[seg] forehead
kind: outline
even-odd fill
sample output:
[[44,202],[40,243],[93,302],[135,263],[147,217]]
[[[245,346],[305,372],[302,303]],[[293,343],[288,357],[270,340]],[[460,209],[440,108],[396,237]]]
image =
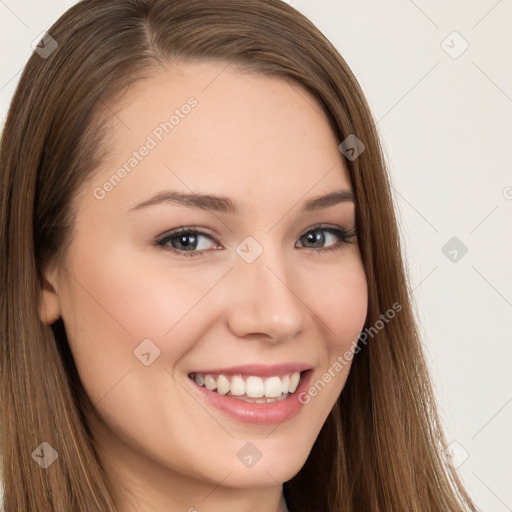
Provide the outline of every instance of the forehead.
[[120,180],[114,179],[108,193],[109,201],[121,201],[125,206],[165,188],[224,195],[228,192],[240,202],[247,200],[259,201],[271,197],[273,201],[290,198],[298,200],[311,190],[311,196],[340,187],[351,188],[348,175],[336,138],[320,105],[309,91],[292,80],[238,70],[226,63],[207,62],[182,64],[157,73],[131,87],[117,105],[109,105],[112,112],[108,156],[94,178],[94,186],[102,185],[115,174],[122,175]]

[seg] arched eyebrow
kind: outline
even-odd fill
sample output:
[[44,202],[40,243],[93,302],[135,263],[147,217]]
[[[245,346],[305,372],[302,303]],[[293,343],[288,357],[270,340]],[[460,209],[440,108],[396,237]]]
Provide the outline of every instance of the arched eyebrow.
[[[170,190],[166,190],[159,193],[149,199],[142,202],[131,208],[129,211],[140,210],[151,206],[163,204],[182,206],[189,208],[206,210],[238,215],[244,212],[241,204],[228,197],[214,195],[194,193],[184,193]],[[310,199],[304,202],[300,210],[302,212],[312,211],[329,207],[340,203],[349,202],[355,202],[355,197],[352,191],[347,189],[335,190],[327,194]]]

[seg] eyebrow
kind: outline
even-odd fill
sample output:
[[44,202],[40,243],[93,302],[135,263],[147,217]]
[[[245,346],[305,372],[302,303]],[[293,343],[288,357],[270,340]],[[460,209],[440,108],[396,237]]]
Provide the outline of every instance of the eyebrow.
[[[167,190],[159,193],[147,200],[133,207],[129,211],[137,210],[156,205],[165,204],[181,206],[190,208],[207,210],[231,214],[241,214],[242,208],[240,204],[228,197],[204,194],[191,193],[191,194]],[[340,189],[318,197],[305,201],[301,210],[303,212],[312,211],[329,207],[340,203],[349,202],[355,202],[355,196],[351,190],[344,189]]]

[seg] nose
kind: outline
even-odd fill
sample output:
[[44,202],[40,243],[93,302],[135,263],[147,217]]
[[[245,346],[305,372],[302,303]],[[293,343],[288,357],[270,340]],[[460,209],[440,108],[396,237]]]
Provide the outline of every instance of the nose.
[[234,271],[230,275],[232,285],[228,307],[228,323],[231,330],[236,336],[241,337],[259,336],[270,342],[284,342],[297,336],[303,329],[308,316],[311,312],[307,306],[307,297],[301,297],[302,292],[297,288],[300,284],[293,274],[293,270],[287,262],[284,256],[271,255],[269,250],[265,250],[253,263],[248,263],[241,258],[237,258]]

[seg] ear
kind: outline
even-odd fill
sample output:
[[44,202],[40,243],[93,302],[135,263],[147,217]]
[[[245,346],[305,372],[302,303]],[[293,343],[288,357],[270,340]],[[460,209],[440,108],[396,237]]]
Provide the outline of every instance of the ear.
[[57,287],[57,274],[54,269],[50,269],[47,271],[43,272],[43,287],[39,307],[39,314],[41,321],[45,324],[49,325],[55,322],[61,316],[60,300]]

